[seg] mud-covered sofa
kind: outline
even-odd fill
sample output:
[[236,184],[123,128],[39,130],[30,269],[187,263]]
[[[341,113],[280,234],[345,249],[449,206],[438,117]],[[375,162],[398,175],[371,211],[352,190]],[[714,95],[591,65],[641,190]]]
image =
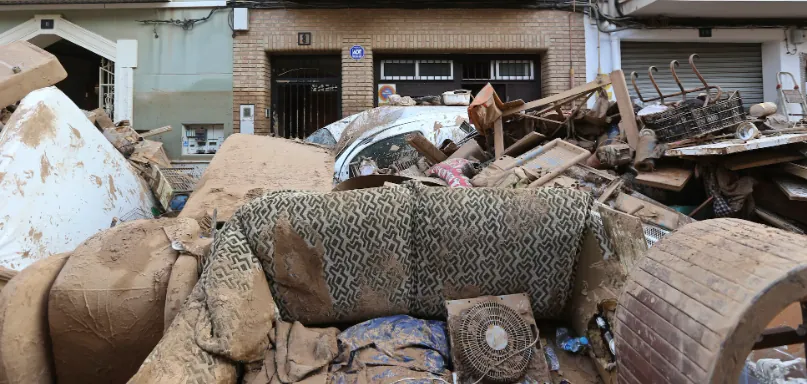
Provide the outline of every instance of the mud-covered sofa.
[[216,236],[211,256],[206,260],[201,278],[170,328],[130,382],[137,383],[167,382],[178,383],[236,383],[239,365],[263,359],[275,317],[307,324],[350,323],[387,315],[402,314],[431,318],[445,318],[444,300],[526,292],[530,297],[535,318],[559,318],[571,294],[575,265],[585,231],[602,232],[590,210],[594,200],[586,193],[563,189],[461,189],[431,188],[413,185],[322,194],[301,192],[274,192],[257,199],[239,209]]

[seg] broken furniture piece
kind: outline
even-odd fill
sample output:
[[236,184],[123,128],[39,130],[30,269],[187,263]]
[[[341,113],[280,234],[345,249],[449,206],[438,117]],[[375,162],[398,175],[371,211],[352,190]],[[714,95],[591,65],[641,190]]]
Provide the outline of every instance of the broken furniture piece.
[[807,141],[807,133],[795,133],[793,134],[783,134],[776,136],[767,136],[760,138],[746,141],[738,140],[727,140],[715,143],[669,149],[665,151],[664,156],[697,156],[724,155],[780,146],[788,144],[798,143]]
[[[688,58],[692,70],[704,86],[686,90],[679,80],[675,68],[679,66],[677,59],[670,62],[670,71],[681,92],[669,94],[662,94],[652,74],[658,71],[655,66],[648,67],[648,75],[659,96],[652,98],[644,98],[636,84],[637,72],[631,72],[632,81],[635,91],[640,100],[645,103],[658,100],[664,105],[666,98],[681,96],[680,104],[642,116],[642,120],[647,128],[654,131],[659,141],[666,143],[701,136],[737,125],[745,120],[744,108],[738,91],[733,92],[727,99],[722,99],[722,91],[719,86],[709,85],[700,73],[695,65],[694,60],[699,55],[693,54]],[[698,93],[705,90],[705,96],[702,102],[697,99],[687,100],[687,95],[691,93]],[[716,94],[712,100],[711,90],[716,90]]]
[[665,105],[665,98],[681,96],[683,102],[687,101],[687,94],[694,93],[698,94],[703,91],[706,91],[706,96],[703,105],[708,105],[711,99],[709,95],[712,90],[716,90],[716,95],[714,99],[716,101],[721,99],[722,91],[718,86],[709,85],[700,73],[694,63],[694,59],[700,57],[694,52],[689,58],[689,63],[691,68],[694,73],[702,83],[704,87],[699,87],[691,89],[685,89],[677,75],[675,68],[679,67],[679,62],[676,60],[671,61],[669,68],[674,79],[680,90],[679,92],[668,94],[662,94],[659,87],[656,82],[653,73],[659,70],[654,66],[648,67],[648,76],[655,89],[659,96],[650,98],[644,98],[636,83],[638,75],[635,71],[631,73],[632,84],[637,95],[640,101],[647,103],[654,101],[659,101]]
[[700,107],[694,107],[688,103],[677,107],[673,107],[661,112],[642,116],[642,120],[647,128],[653,130],[660,142],[671,142],[701,136],[735,126],[745,120],[744,108],[739,93],[735,91],[728,99],[717,100],[712,104]]
[[530,184],[530,188],[535,188],[540,187],[572,166],[583,161],[590,156],[590,152],[560,139],[556,139],[535,150],[536,155],[523,167],[540,174],[539,178]]
[[174,202],[184,196],[185,202],[193,191],[196,181],[190,174],[179,168],[164,167],[152,165],[149,180],[149,185],[155,196],[166,212],[175,211],[181,211],[184,203]]
[[0,47],[0,108],[17,103],[32,91],[56,84],[67,77],[67,73],[57,58],[52,54],[26,41],[17,41]]
[[[521,102],[503,103],[490,85],[483,88],[468,108],[469,117],[481,135],[488,136],[492,131],[496,158],[500,158],[504,154],[503,131],[503,118],[522,116],[526,116],[532,119],[545,120],[554,124],[560,123],[559,128],[569,124],[579,110],[591,96],[609,85],[613,87],[617,100],[617,104],[621,118],[620,126],[625,135],[628,144],[634,149],[638,143],[638,136],[639,132],[631,100],[630,100],[623,72],[618,69],[610,74],[598,76],[594,81],[548,97],[526,103]],[[563,108],[576,101],[580,103],[564,121],[560,122],[545,118],[548,113],[556,113]],[[521,112],[535,109],[540,109],[527,115]]]
[[681,191],[693,175],[693,170],[688,168],[668,167],[662,167],[651,172],[639,172],[639,175],[635,178],[637,183],[657,188],[675,191]]

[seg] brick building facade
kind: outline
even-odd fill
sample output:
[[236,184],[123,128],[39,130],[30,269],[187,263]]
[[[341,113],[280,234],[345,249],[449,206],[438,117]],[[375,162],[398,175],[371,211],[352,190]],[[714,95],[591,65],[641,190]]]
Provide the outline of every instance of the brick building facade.
[[[254,129],[256,134],[271,134],[271,119],[263,112],[271,107],[271,68],[272,58],[287,55],[341,55],[341,116],[347,116],[374,107],[376,98],[376,87],[374,75],[374,58],[380,55],[431,54],[535,54],[540,64],[536,63],[536,79],[540,77],[540,95],[546,96],[568,89],[570,84],[570,63],[574,70],[574,82],[579,85],[585,82],[585,40],[582,14],[553,10],[438,9],[418,10],[386,9],[249,9],[249,30],[236,32],[233,47],[233,66],[234,132],[240,132],[240,105],[255,105]],[[360,44],[367,54],[360,60],[351,59],[349,49]],[[299,45],[298,36],[302,32],[311,32],[310,45]]]

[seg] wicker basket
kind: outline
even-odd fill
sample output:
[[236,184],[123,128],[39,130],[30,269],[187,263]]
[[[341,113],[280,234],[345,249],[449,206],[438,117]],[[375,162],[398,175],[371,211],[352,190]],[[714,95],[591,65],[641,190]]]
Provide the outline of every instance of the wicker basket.
[[694,108],[689,106],[681,106],[658,113],[641,117],[646,127],[654,131],[659,142],[670,142],[703,135],[731,127],[745,120],[745,113],[739,92],[735,92],[731,97],[719,101],[705,107]]

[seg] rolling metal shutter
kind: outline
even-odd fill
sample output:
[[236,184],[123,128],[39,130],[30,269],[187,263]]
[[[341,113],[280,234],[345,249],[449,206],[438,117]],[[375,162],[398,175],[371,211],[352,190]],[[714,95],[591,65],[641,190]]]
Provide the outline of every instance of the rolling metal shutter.
[[[761,44],[686,43],[634,42],[621,42],[622,65],[631,95],[635,96],[635,92],[630,82],[630,75],[633,70],[638,74],[637,84],[644,98],[657,97],[658,95],[647,74],[649,66],[656,66],[659,71],[654,73],[654,77],[662,92],[668,94],[680,91],[671,74],[669,67],[672,60],[678,60],[680,65],[675,71],[686,89],[699,87],[703,85],[689,67],[688,58],[693,53],[697,53],[700,57],[694,61],[699,71],[710,85],[719,85],[725,92],[739,90],[746,108],[752,104],[764,101],[763,94]],[[664,101],[675,101],[682,100],[679,96]]]

